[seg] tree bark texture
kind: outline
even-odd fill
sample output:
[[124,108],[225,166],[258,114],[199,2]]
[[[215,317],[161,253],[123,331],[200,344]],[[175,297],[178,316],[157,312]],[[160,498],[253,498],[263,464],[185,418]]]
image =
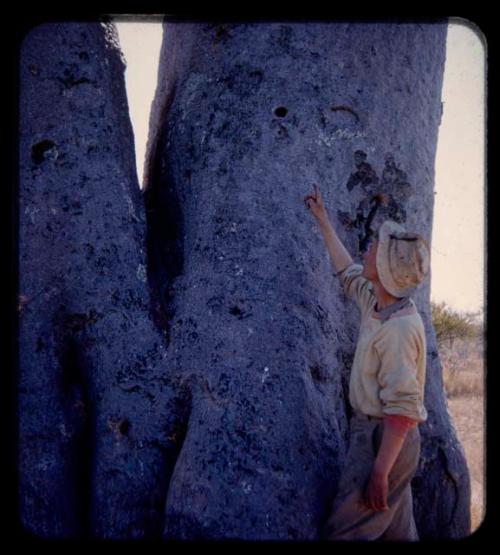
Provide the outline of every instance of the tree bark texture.
[[183,389],[168,369],[164,333],[153,324],[146,273],[145,212],[136,174],[133,138],[125,92],[124,66],[114,42],[112,25],[66,23],[38,25],[25,37],[21,47],[20,68],[19,308],[18,445],[19,469],[19,514],[24,528],[40,537],[159,537],[163,526],[163,503],[180,436],[183,408],[189,401],[181,398]]
[[[357,257],[375,228],[388,217],[431,238],[434,162],[441,111],[440,99],[445,52],[446,24],[366,24],[310,23],[207,24],[165,22],[157,94],[153,104],[146,180],[150,259],[149,270],[168,318],[170,339],[180,368],[194,378],[193,403],[188,432],[170,484],[166,508],[166,537],[314,538],[325,518],[342,468],[347,442],[347,384],[360,315],[340,289],[316,225],[301,199],[318,182],[333,222],[352,254]],[[428,344],[428,377],[425,397],[430,419],[420,428],[424,437],[421,464],[415,480],[415,511],[421,537],[455,537],[467,534],[469,488],[464,456],[448,418],[429,306],[429,282],[415,297],[426,325]],[[174,286],[175,295],[161,291],[167,281]]]
[[[25,526],[39,535],[57,537],[80,535],[120,538],[162,536],[166,539],[315,539],[327,517],[345,459],[350,412],[347,387],[360,314],[341,291],[319,231],[301,199],[318,183],[335,227],[355,259],[380,223],[389,217],[431,238],[435,149],[441,114],[440,96],[445,53],[446,23],[425,24],[355,23],[199,23],[165,21],[158,82],[151,115],[144,199],[138,187],[121,60],[109,24],[48,24],[35,28],[23,42],[21,61],[21,110],[19,236],[20,302],[19,415],[20,513]],[[422,460],[413,484],[417,525],[422,538],[460,537],[469,533],[469,481],[464,456],[448,416],[430,311],[428,282],[415,297],[426,327],[428,346],[426,405],[430,417],[422,426]]]

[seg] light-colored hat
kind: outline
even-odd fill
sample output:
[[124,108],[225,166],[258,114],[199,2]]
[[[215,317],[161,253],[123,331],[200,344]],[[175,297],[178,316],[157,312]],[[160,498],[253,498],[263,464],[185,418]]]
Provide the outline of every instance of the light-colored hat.
[[430,266],[430,250],[428,244],[421,235],[414,233],[408,233],[400,224],[387,219],[380,227],[378,233],[378,243],[376,259],[376,265],[380,281],[385,289],[392,295],[399,298],[408,296],[413,293],[416,288],[429,274]]

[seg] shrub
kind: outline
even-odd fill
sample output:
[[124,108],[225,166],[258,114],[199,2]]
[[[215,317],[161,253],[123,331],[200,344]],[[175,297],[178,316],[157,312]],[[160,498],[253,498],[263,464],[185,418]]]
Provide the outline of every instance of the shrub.
[[439,303],[431,302],[432,319],[436,334],[438,346],[442,346],[447,342],[450,349],[456,339],[472,339],[481,336],[483,332],[483,328],[481,320],[479,320],[480,313],[475,313],[469,312],[461,313],[452,309],[443,302]]

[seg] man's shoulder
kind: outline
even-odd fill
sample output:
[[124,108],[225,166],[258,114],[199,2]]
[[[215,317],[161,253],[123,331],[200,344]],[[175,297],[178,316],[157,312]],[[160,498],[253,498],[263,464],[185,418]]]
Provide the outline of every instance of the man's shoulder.
[[338,277],[350,275],[349,276],[361,275],[363,269],[363,265],[360,264],[355,262],[352,262],[345,267],[337,273]]
[[403,309],[399,315],[397,313],[393,315],[386,321],[382,327],[385,331],[385,333],[397,335],[424,335],[425,331],[422,319],[417,309],[411,311]]

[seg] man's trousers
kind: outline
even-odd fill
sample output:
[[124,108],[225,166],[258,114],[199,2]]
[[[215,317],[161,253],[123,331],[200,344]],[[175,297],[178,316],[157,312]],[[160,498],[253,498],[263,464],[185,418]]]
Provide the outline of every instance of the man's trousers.
[[417,468],[420,452],[420,434],[417,426],[409,429],[404,442],[388,478],[388,511],[373,511],[363,504],[364,493],[382,437],[384,424],[381,418],[371,417],[355,412],[350,421],[350,442],[345,465],[340,481],[338,491],[333,503],[329,518],[322,532],[322,538],[336,540],[392,540],[415,541],[419,539],[413,515],[412,495],[410,482]]

